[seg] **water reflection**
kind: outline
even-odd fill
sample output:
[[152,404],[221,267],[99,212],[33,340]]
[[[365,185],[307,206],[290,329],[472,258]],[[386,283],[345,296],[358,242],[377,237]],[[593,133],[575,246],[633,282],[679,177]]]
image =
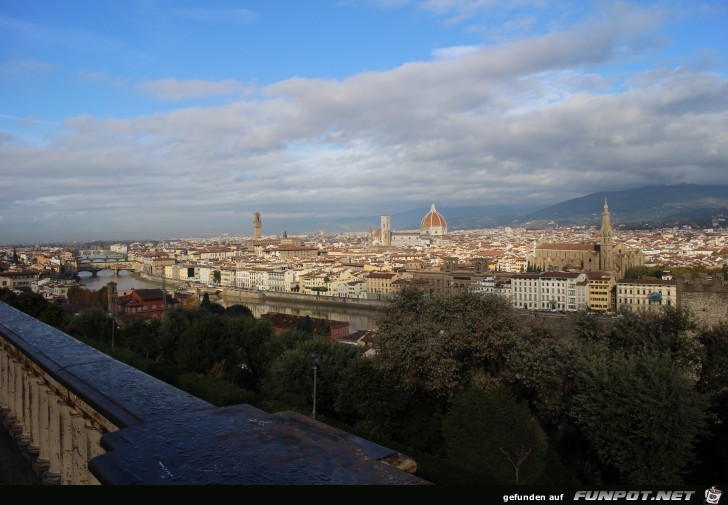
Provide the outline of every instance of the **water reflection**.
[[247,306],[252,311],[256,318],[260,318],[262,314],[272,311],[287,314],[313,317],[341,321],[348,321],[350,326],[350,332],[372,329],[376,328],[376,320],[379,314],[377,310],[343,308],[294,303],[290,302],[257,302],[234,300],[227,300],[223,298],[215,301],[226,307],[230,305],[239,304]]

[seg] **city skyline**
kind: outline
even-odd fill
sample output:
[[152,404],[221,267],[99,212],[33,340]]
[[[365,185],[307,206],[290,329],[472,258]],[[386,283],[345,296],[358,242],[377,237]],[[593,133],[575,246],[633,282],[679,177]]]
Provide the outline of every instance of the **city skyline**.
[[615,191],[649,184],[710,183],[724,179],[728,158],[724,132],[728,130],[726,64],[728,6],[719,1],[694,3],[662,1],[618,2],[530,2],[408,1],[244,2],[143,1],[118,4],[76,1],[61,4],[41,1],[4,3],[0,9],[0,177],[0,242],[81,241],[197,236],[213,233],[253,235],[252,213],[262,212],[265,231],[297,233],[327,219],[397,212],[418,208],[519,203],[544,206],[598,191]]

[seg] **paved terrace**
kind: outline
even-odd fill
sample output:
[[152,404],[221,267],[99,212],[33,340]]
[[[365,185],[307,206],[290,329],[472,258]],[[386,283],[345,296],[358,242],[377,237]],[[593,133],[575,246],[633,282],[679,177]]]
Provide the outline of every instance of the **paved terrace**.
[[0,419],[33,465],[43,484],[236,485],[416,485],[429,483],[413,475],[417,465],[409,457],[294,412],[267,413],[246,404],[219,408],[122,363],[39,321],[0,301]]

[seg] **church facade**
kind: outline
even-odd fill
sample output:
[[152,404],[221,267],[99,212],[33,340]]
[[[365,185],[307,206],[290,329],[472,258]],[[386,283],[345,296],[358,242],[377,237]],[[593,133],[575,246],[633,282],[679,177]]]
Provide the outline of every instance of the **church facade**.
[[630,268],[644,265],[644,253],[620,243],[615,242],[608,205],[605,199],[601,226],[598,243],[588,244],[575,244],[549,243],[542,239],[537,243],[528,259],[528,264],[530,268],[545,272],[553,271],[606,272],[611,274],[617,279],[622,279]]

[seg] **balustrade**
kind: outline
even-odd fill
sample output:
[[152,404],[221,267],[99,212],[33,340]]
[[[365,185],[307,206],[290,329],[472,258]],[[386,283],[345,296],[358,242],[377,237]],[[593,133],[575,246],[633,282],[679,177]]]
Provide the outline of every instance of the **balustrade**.
[[247,405],[218,408],[122,363],[35,319],[0,301],[0,418],[15,440],[31,461],[42,483],[75,485],[104,484],[422,484],[427,482],[412,475],[417,464],[406,456],[292,412],[269,414]]

